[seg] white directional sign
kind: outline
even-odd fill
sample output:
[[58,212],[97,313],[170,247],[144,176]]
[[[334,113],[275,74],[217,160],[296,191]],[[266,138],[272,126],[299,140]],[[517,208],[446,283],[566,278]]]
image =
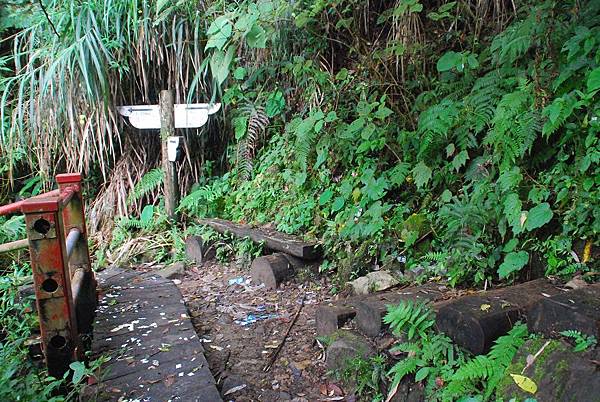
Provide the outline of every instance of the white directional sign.
[[[197,128],[203,126],[208,120],[208,116],[217,112],[222,107],[220,103],[211,104],[203,103],[198,103],[194,104],[174,104],[174,120],[175,128]],[[159,105],[140,105],[138,106],[122,106],[118,107],[118,111],[123,117],[128,117],[130,122],[135,128],[142,129],[161,129]]]

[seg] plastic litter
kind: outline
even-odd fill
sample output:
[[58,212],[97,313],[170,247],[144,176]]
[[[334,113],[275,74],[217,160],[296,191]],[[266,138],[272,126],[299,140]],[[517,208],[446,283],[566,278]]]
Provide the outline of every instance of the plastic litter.
[[235,278],[229,279],[228,283],[229,285],[233,285],[237,284],[240,285],[244,284],[245,280],[243,277],[239,277]]
[[245,326],[250,325],[258,321],[275,318],[279,317],[278,316],[278,314],[263,314],[257,315],[253,314],[249,314],[243,319],[233,321],[237,324],[241,326]]

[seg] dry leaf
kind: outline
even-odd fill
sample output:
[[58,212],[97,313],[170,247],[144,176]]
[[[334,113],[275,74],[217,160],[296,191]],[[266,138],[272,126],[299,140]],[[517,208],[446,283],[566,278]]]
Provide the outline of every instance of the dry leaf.
[[491,306],[490,304],[483,304],[480,306],[480,310],[486,312],[490,310]]
[[537,386],[533,380],[528,377],[522,375],[516,374],[510,374],[516,384],[523,390],[529,393],[534,394],[537,392]]
[[165,387],[169,388],[169,387],[173,385],[175,381],[175,375],[171,374],[166,377],[164,381]]

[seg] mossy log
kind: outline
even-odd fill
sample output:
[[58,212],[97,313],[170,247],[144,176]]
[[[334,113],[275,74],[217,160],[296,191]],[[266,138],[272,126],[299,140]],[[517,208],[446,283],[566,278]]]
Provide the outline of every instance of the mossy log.
[[487,352],[497,338],[507,333],[517,321],[524,320],[526,311],[534,304],[544,298],[563,292],[544,279],[540,279],[522,284],[463,297],[446,304],[439,309],[436,319],[437,328],[448,335],[459,345],[476,354],[482,354]]
[[[600,377],[598,363],[600,352],[596,351],[581,353],[573,352],[572,347],[562,341],[539,338],[526,342],[519,350],[498,387],[496,395],[498,399],[507,400],[524,400],[528,398],[534,398],[539,402],[560,402],[575,401],[600,402]],[[537,391],[533,395],[518,386],[510,374],[522,375],[531,379],[537,387]]]

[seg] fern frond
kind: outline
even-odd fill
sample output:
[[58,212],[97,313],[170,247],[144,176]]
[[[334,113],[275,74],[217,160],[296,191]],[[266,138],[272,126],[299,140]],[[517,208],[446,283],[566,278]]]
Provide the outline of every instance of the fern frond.
[[127,199],[127,203],[130,204],[135,201],[141,198],[155,190],[163,183],[164,176],[162,168],[156,168],[147,172],[135,185],[133,189],[130,193]]

